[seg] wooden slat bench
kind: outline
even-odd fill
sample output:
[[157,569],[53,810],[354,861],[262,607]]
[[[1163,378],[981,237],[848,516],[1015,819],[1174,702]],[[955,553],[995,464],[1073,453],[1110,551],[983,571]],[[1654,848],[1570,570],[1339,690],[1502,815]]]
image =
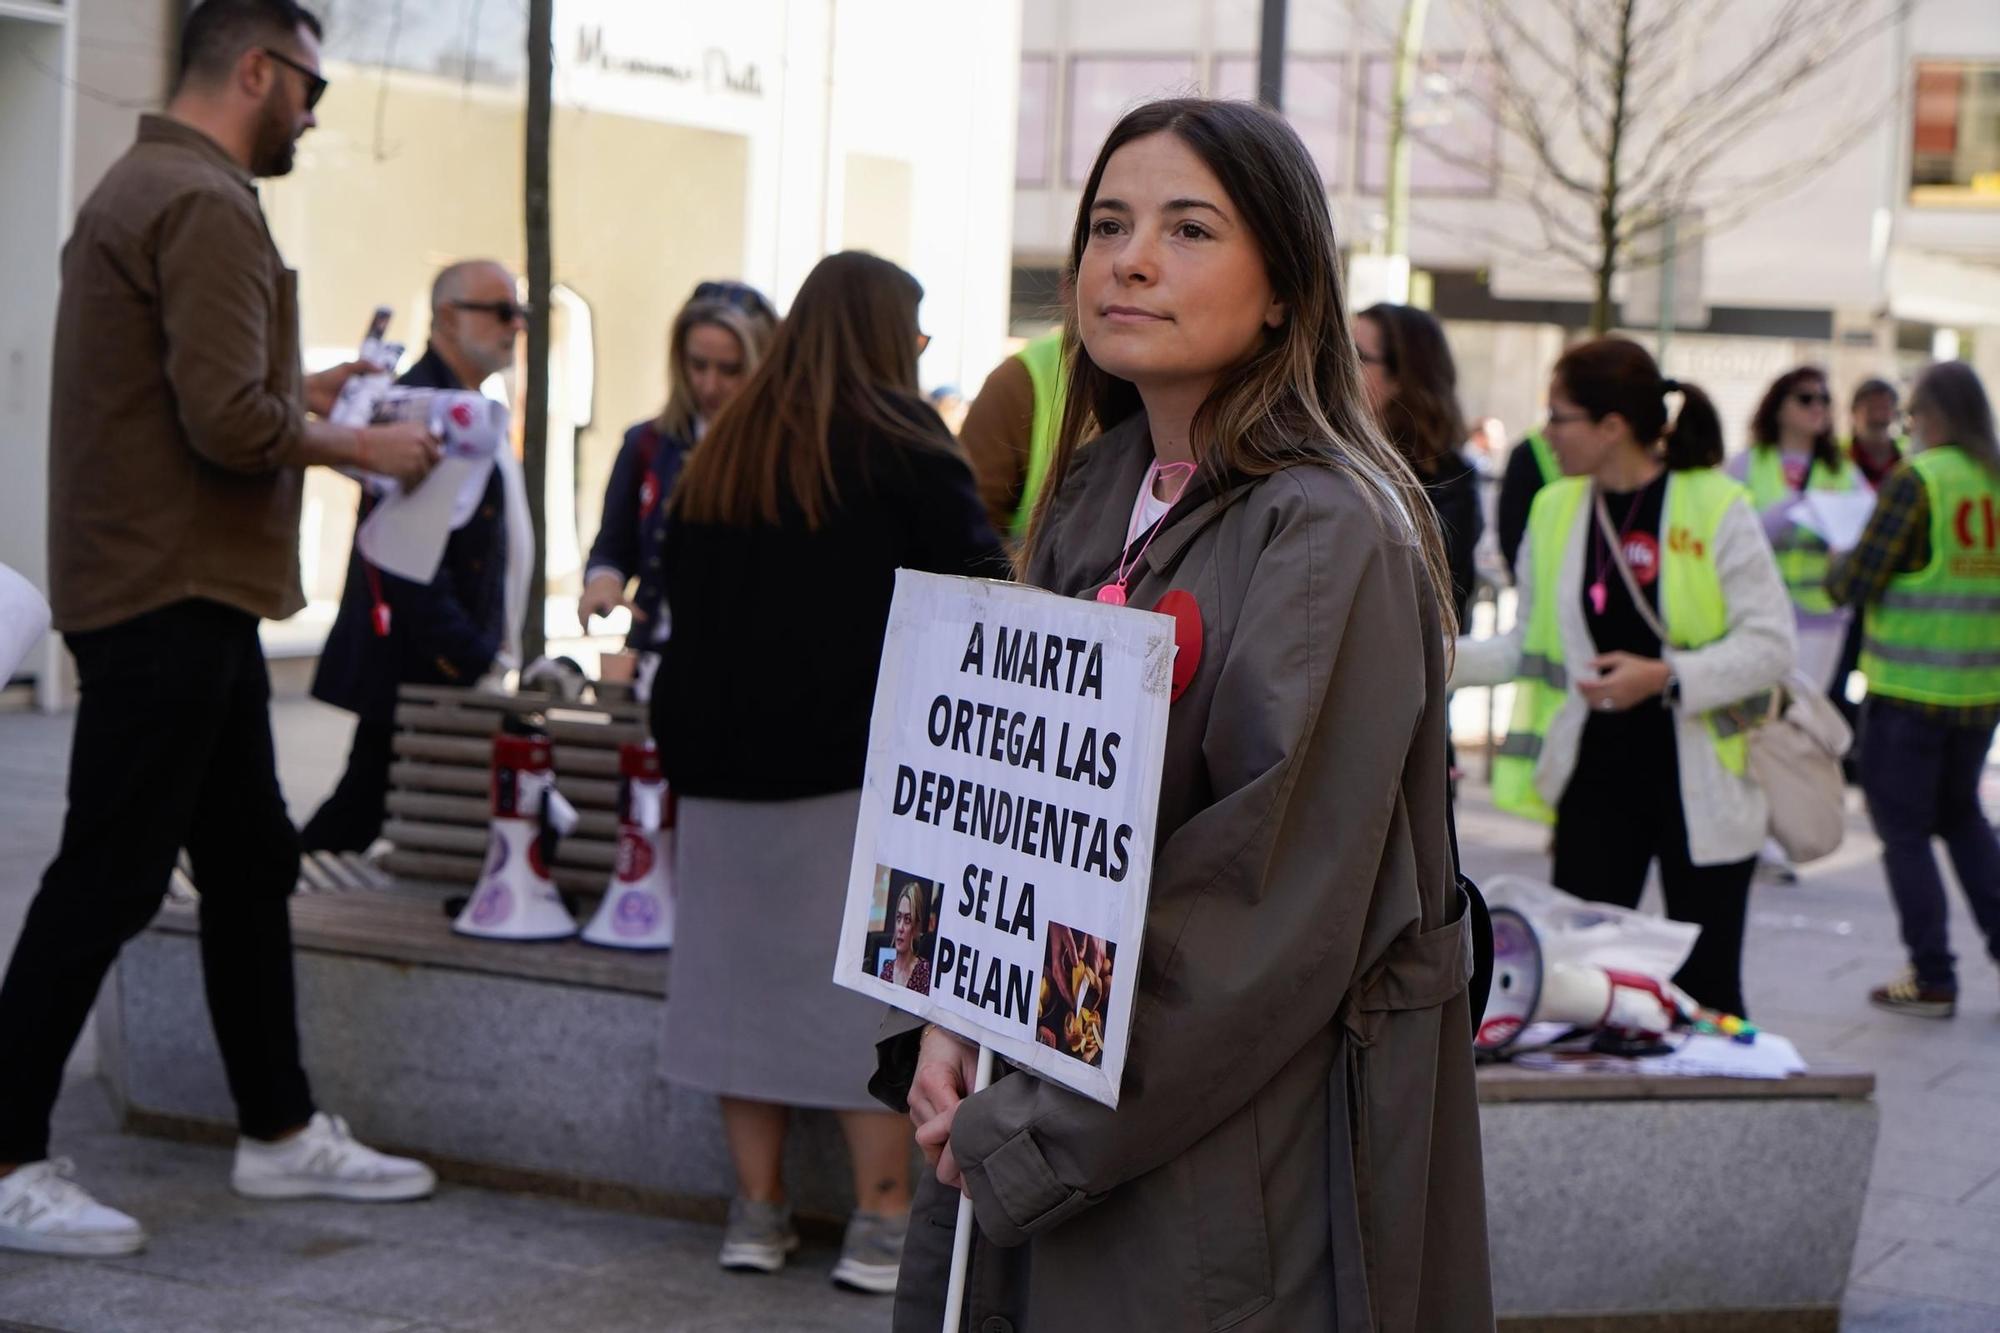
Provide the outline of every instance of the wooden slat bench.
[[477,884],[486,850],[492,737],[505,716],[542,713],[553,744],[557,787],[580,813],[578,828],[560,843],[551,871],[555,883],[567,892],[602,893],[616,858],[619,748],[647,736],[643,705],[623,699],[571,704],[540,693],[510,695],[437,686],[404,686],[400,692],[385,836],[395,847],[380,859],[381,868],[406,883],[454,891]]

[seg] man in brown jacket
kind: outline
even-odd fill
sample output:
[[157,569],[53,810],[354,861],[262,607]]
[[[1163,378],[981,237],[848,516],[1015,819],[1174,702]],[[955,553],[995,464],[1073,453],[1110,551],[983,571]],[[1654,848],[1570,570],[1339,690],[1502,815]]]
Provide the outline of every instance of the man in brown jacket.
[[146,1241],[138,1222],[95,1201],[48,1158],[49,1121],[65,1063],[111,962],[156,911],[180,848],[187,848],[201,896],[201,938],[207,999],[242,1130],[231,1183],[250,1197],[420,1198],[435,1186],[428,1167],[370,1151],[313,1103],[298,1052],[287,898],[296,882],[299,848],[276,774],[259,618],[285,618],[303,607],[296,550],[304,467],[339,464],[416,483],[437,459],[437,442],[416,426],[341,428],[306,415],[327,410],[349,368],[307,380],[301,373],[295,274],[285,268],[260,213],[254,178],[286,174],[321,91],[317,19],[288,0],[207,0],[186,21],[177,87],[164,115],[142,117],[137,142],[85,202],[63,255],[51,423],[50,562],[54,618],[76,661],[81,686],[62,843],[28,915],[0,995],[0,1247],[78,1256],[131,1253]]

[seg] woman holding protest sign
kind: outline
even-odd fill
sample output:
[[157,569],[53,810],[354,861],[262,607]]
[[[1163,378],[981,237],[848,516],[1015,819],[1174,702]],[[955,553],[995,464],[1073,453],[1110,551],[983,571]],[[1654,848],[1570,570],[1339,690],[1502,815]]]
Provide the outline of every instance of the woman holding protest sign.
[[679,800],[676,851],[679,906],[664,1049],[668,1078],[718,1095],[739,1185],[720,1258],[724,1267],[775,1272],[796,1245],[780,1167],[790,1107],[837,1110],[853,1160],[857,1206],[834,1280],[867,1291],[892,1290],[907,1216],[910,1127],[871,1101],[863,1085],[881,1007],[832,985],[824,948],[838,933],[848,861],[854,840],[877,669],[897,567],[953,574],[1003,572],[1004,557],[957,445],[917,389],[919,284],[898,266],[865,253],[824,258],[807,277],[763,360],[689,456],[672,502],[664,549],[665,594],[673,620],[651,705],[665,775]]
[[1072,238],[1066,346],[1072,389],[1024,561],[1026,580],[1059,594],[1175,613],[1178,649],[1143,951],[1117,967],[1133,1016],[1117,1110],[1018,1070],[974,1094],[974,1049],[937,1027],[883,1041],[877,1093],[908,1108],[935,1171],[921,1182],[894,1328],[928,1333],[940,1326],[958,1189],[968,1191],[978,1222],[963,1327],[1282,1331],[1312,1328],[1491,1329],[1492,1317],[1466,988],[1472,951],[1447,833],[1444,684],[1454,613],[1438,523],[1414,473],[1372,422],[1340,293],[1339,259],[1323,186],[1304,145],[1277,114],[1247,103],[1173,99],[1136,108],[1115,127],[1093,167]]
[[1502,636],[1459,644],[1456,686],[1515,684],[1514,713],[1492,777],[1497,806],[1555,826],[1553,880],[1559,888],[1586,899],[1636,908],[1653,861],[1659,862],[1669,916],[1701,925],[1701,934],[1675,980],[1702,1005],[1742,1015],[1741,955],[1750,884],[1768,820],[1767,800],[1748,768],[1748,727],[1793,665],[1792,614],[1780,573],[1745,489],[1718,470],[1724,445],[1715,408],[1699,387],[1665,378],[1650,353],[1629,339],[1601,338],[1569,348],[1550,379],[1548,437],[1566,474],[1537,493],[1516,568],[1520,602],[1515,627]]

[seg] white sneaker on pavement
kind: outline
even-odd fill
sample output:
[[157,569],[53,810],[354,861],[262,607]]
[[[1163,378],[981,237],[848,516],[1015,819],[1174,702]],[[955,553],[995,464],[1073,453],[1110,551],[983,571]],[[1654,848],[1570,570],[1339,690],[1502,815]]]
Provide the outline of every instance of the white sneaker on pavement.
[[134,1218],[99,1203],[72,1179],[74,1165],[66,1158],[27,1163],[0,1180],[0,1249],[69,1256],[116,1256],[133,1254],[144,1248],[148,1236]]
[[300,1134],[275,1144],[239,1138],[231,1181],[236,1193],[258,1199],[326,1198],[366,1202],[406,1201],[429,1197],[436,1185],[435,1173],[418,1161],[381,1154],[356,1141],[343,1118],[318,1112]]

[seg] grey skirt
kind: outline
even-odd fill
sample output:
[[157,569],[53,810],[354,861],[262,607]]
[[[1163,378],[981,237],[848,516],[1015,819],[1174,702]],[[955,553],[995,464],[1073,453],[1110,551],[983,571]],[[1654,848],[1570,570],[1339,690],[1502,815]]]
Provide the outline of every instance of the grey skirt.
[[675,839],[676,927],[669,968],[663,1065],[668,1080],[727,1097],[796,1106],[844,1110],[886,1110],[865,1091],[875,1065],[874,1042],[885,1006],[832,983],[860,795],[855,791],[789,801],[759,802],[684,798],[679,801]]

